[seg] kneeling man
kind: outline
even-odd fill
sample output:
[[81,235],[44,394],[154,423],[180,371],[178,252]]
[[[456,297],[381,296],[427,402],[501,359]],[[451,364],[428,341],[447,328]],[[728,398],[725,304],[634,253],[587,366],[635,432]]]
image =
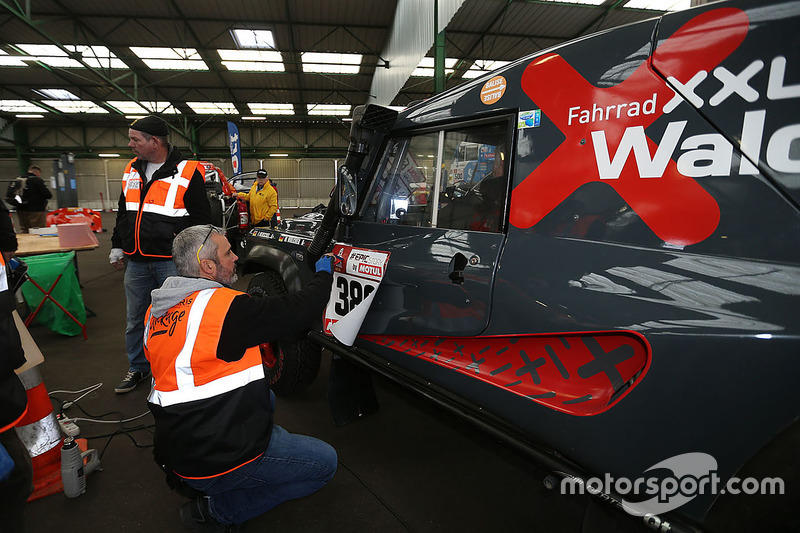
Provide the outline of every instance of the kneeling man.
[[206,494],[182,506],[180,515],[186,526],[225,530],[228,525],[240,524],[267,511],[287,500],[303,497],[320,489],[335,475],[338,455],[330,445],[311,437],[291,434],[273,422],[275,399],[266,380],[258,345],[301,332],[319,319],[330,294],[333,258],[325,255],[316,265],[317,274],[304,291],[273,297],[255,297],[229,288],[237,279],[235,264],[237,259],[221,228],[195,225],[180,232],[174,239],[172,253],[179,276],[167,278],[163,285],[152,292],[152,304],[146,315],[144,347],[155,381],[147,402],[155,420],[155,456],[160,465],[181,477],[184,483]]

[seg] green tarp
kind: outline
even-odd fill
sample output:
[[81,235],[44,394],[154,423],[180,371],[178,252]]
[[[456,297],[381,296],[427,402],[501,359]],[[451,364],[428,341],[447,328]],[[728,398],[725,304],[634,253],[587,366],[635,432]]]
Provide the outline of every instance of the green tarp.
[[[50,289],[59,274],[63,275],[51,293],[52,297],[75,317],[82,324],[86,324],[86,312],[74,264],[74,252],[54,253],[23,258],[28,266],[28,276],[46,291]],[[74,336],[82,333],[81,327],[77,324],[51,301],[47,300],[36,316],[37,321],[54,331],[63,335]],[[43,293],[29,281],[26,281],[21,288],[23,296],[32,313],[44,297]]]

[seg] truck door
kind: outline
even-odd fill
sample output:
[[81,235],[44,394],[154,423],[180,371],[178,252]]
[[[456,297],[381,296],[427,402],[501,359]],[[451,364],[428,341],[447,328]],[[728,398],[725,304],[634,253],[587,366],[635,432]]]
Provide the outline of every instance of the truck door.
[[[511,119],[504,118],[491,121],[425,131],[390,138],[382,155],[360,216],[353,226],[352,239],[355,246],[391,252],[391,256],[385,276],[360,332],[364,334],[473,336],[481,333],[488,325],[494,276],[505,238],[509,170],[507,162],[513,129]],[[474,172],[469,182],[451,168],[456,151],[466,143],[477,143],[480,156],[474,163]]]

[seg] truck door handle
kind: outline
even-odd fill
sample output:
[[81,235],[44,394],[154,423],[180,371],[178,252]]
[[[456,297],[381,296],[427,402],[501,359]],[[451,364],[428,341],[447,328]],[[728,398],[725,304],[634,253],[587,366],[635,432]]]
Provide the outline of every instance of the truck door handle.
[[449,264],[448,275],[449,279],[455,284],[463,284],[464,282],[463,271],[468,262],[467,258],[460,252],[454,255]]

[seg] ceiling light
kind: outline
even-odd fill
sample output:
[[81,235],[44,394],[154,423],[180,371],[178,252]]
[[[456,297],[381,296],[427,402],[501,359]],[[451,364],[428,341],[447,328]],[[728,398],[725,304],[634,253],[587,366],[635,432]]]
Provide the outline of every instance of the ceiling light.
[[75,95],[68,90],[55,88],[55,89],[47,89],[34,89],[34,91],[43,96],[50,99],[61,100],[79,100],[79,97]]
[[[64,51],[60,46],[41,44],[17,44],[16,46],[31,56],[22,59],[39,61],[47,65],[60,68],[85,68],[83,63],[93,68],[104,68],[127,69],[127,65],[105,46],[73,45],[63,45]],[[76,53],[78,58],[71,56]],[[78,61],[79,57],[82,62]]]
[[307,104],[307,111],[309,115],[343,116],[349,116],[351,113],[351,105],[323,104]]
[[38,114],[18,114],[17,113],[16,118],[27,119],[33,119],[44,118],[44,115]]
[[11,56],[5,51],[0,49],[0,66],[18,66],[25,67],[29,65],[18,56]]
[[677,11],[687,9],[691,6],[691,0],[631,0],[622,6],[626,8],[643,9],[661,11]]
[[235,61],[222,61],[221,64],[231,71],[250,72],[285,72],[285,67],[283,63],[267,62]]
[[301,57],[304,72],[344,74],[358,74],[362,58],[362,54],[323,53],[315,52],[302,52]]
[[605,0],[544,0],[551,2],[558,2],[575,4],[588,5],[598,5],[602,4]]
[[255,102],[247,104],[252,113],[260,115],[294,115],[295,113],[293,104],[285,103],[264,103]]
[[253,71],[276,72],[284,72],[285,68],[281,54],[275,51],[255,50],[238,50],[218,49],[217,51],[222,60],[222,64],[231,71]]
[[135,102],[131,101],[107,101],[106,103],[110,105],[118,110],[124,114],[146,114],[147,112],[142,106]]
[[42,103],[65,113],[90,113],[97,114],[108,113],[108,111],[100,107],[93,102],[81,100],[43,100]]
[[269,155],[271,156],[269,157],[287,157],[290,155],[287,153],[274,153]]
[[[422,77],[433,77],[435,73],[435,60],[431,57],[424,57],[419,63],[417,68],[412,72],[411,76]],[[445,58],[445,73],[449,74],[453,72],[453,68],[458,60],[455,58]]]
[[113,158],[120,157],[120,154],[116,153],[99,153],[98,156],[102,158]]
[[510,63],[509,61],[485,60],[476,60],[467,71],[463,73],[462,78],[467,79],[473,79],[500,68]]
[[106,103],[114,107],[126,115],[144,115],[152,113],[163,114],[178,114],[179,112],[170,102],[158,101],[145,101],[135,102],[130,100],[118,101],[107,101]]
[[242,116],[241,118],[242,120],[255,121],[261,121],[266,120],[266,116]]
[[231,33],[236,45],[240,48],[267,49],[275,49],[274,38],[272,30],[263,30],[239,28],[240,29],[232,29]]
[[209,70],[208,67],[194,48],[175,48],[153,47],[130,47],[130,50],[146,64],[150,68],[156,70]]
[[216,115],[221,114],[225,115],[240,114],[233,103],[229,102],[187,102],[187,104],[196,114],[207,114]]
[[42,108],[26,100],[0,100],[0,111],[12,113],[39,113],[43,111]]

